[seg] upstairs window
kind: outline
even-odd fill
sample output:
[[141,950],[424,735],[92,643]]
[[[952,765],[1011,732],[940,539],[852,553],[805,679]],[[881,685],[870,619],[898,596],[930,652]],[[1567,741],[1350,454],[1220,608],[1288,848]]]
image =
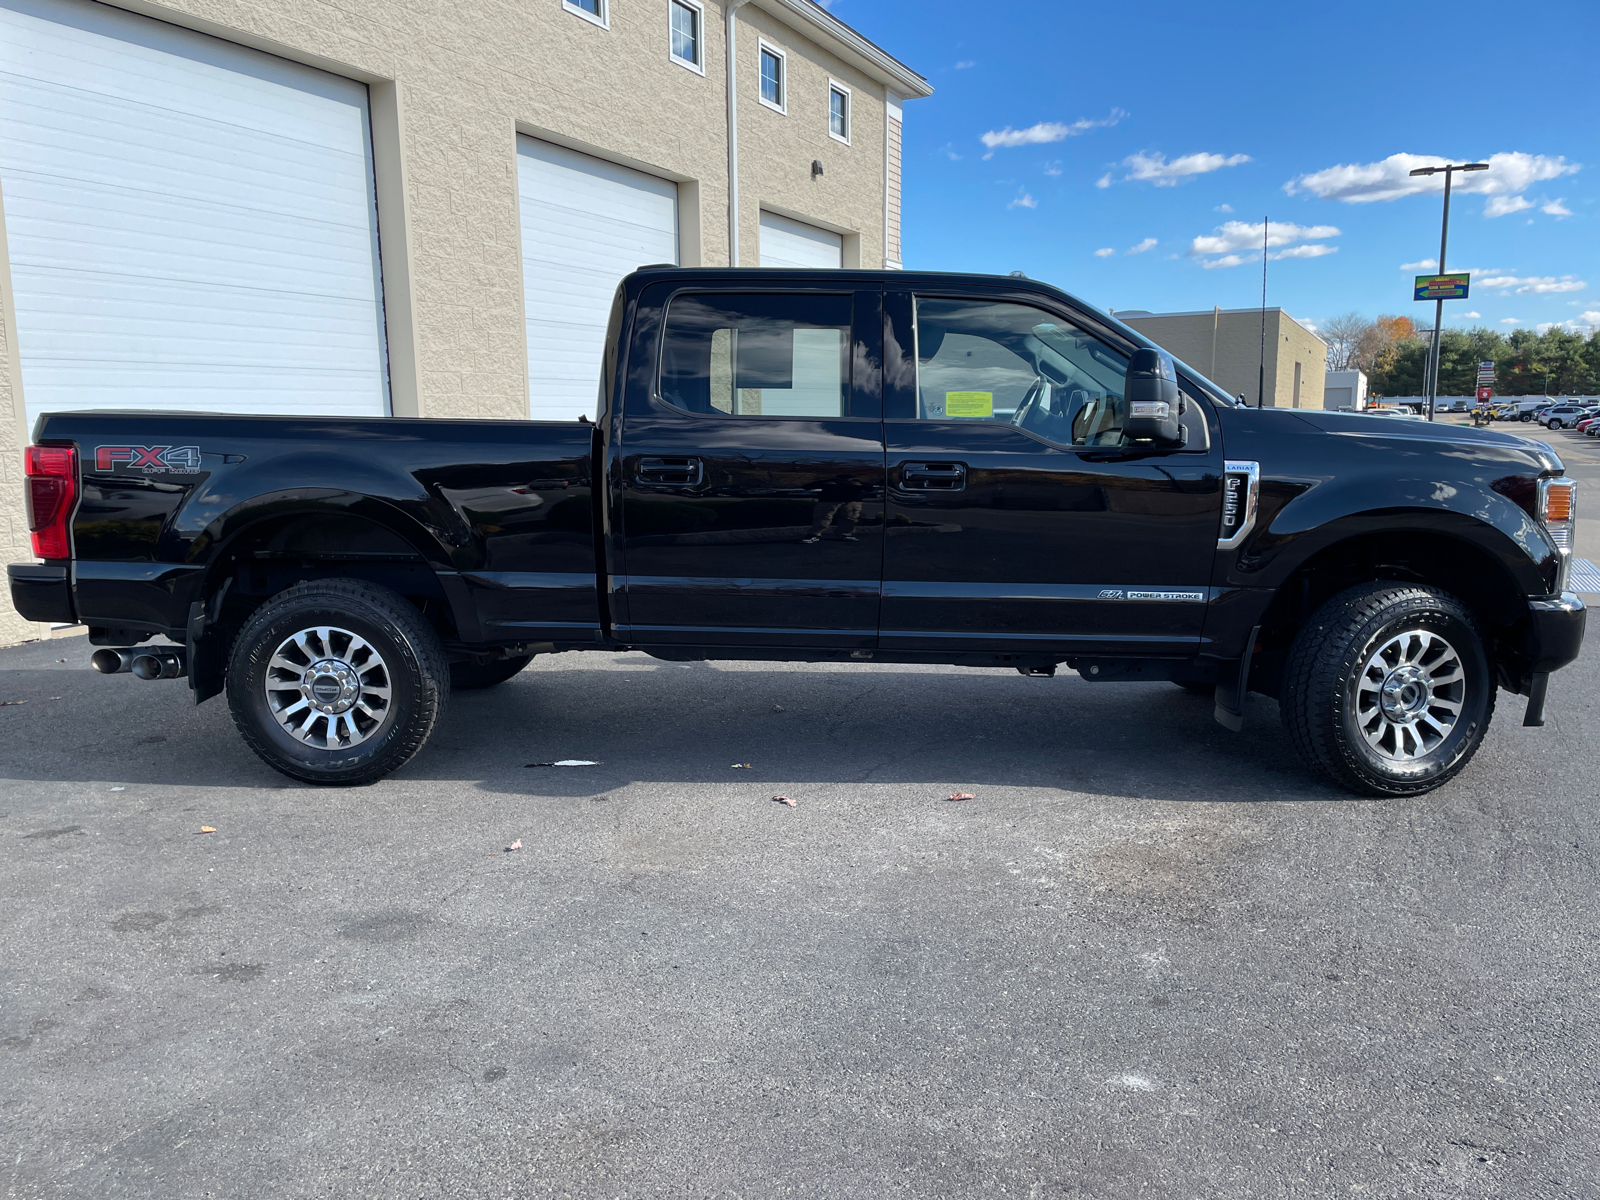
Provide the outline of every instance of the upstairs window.
[[850,90],[842,85],[830,81],[829,96],[829,134],[835,139],[848,144],[850,139]]
[[608,28],[608,0],[562,0],[562,4],[565,9],[604,28]]
[[670,30],[670,53],[673,60],[697,72],[703,73],[702,51],[702,10],[699,4],[681,0],[670,0],[669,8]]
[[786,96],[786,85],[784,76],[785,58],[782,52],[762,43],[760,47],[760,96],[762,103],[780,112],[785,112]]

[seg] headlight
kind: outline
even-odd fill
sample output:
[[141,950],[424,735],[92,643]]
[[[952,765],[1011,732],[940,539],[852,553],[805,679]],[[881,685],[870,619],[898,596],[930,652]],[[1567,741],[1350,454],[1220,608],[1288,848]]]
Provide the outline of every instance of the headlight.
[[1539,486],[1539,518],[1558,548],[1561,557],[1556,588],[1558,592],[1566,590],[1575,544],[1576,522],[1576,482],[1565,477],[1541,480]]

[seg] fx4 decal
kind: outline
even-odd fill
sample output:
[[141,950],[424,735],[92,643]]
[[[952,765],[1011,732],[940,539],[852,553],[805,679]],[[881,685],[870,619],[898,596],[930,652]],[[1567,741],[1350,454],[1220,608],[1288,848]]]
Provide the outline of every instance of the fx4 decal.
[[121,468],[148,473],[167,473],[190,474],[198,472],[202,464],[201,450],[196,446],[167,447],[121,446],[100,446],[95,448],[95,469],[101,472],[115,472]]

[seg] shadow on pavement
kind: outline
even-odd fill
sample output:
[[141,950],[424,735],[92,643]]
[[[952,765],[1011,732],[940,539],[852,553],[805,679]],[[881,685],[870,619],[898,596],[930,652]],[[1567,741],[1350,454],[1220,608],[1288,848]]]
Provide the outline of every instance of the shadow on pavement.
[[[936,668],[662,663],[639,654],[544,658],[499,688],[455,694],[427,749],[393,779],[465,783],[495,794],[595,798],[628,784],[927,784],[933,787],[1013,786],[1183,801],[1327,800],[1345,796],[1312,777],[1293,757],[1271,700],[1252,696],[1245,733],[1229,734],[1211,719],[1211,702],[1167,684],[1088,684],[1069,674],[1042,680],[1005,672]],[[0,652],[0,700],[25,701],[0,708],[0,776],[17,779],[234,787],[302,787],[262,765],[240,741],[222,697],[195,708],[184,684],[101,676],[86,668],[86,642],[74,637]],[[591,768],[530,768],[526,764],[566,758],[597,760]]]

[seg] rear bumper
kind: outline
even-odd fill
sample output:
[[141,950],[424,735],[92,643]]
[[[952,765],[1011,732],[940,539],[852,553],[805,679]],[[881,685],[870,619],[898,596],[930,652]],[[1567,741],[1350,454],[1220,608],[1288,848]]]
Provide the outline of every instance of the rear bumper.
[[1535,675],[1544,674],[1557,670],[1573,662],[1581,651],[1586,619],[1586,606],[1578,594],[1567,592],[1558,597],[1533,599],[1529,601],[1530,623],[1527,650],[1530,672]]
[[68,569],[64,566],[57,566],[25,563],[8,565],[7,572],[12,604],[24,619],[40,623],[69,624],[76,622],[72,608]]

